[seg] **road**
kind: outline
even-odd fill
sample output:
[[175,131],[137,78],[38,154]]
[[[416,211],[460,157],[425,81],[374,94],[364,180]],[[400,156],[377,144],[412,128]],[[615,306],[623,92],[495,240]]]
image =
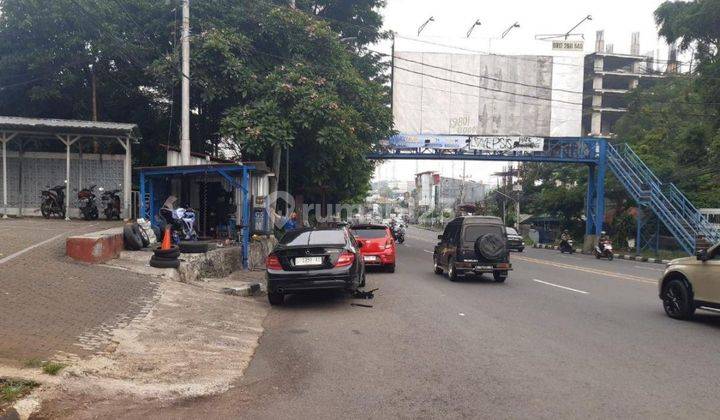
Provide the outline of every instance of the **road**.
[[720,314],[700,310],[696,319],[686,323],[665,317],[654,284],[663,266],[629,261],[597,261],[591,257],[531,249],[512,255],[515,270],[504,285],[485,279],[452,283],[445,276],[433,275],[431,257],[435,233],[411,228],[406,245],[400,248],[396,274],[376,273],[368,277],[369,288],[380,288],[370,308],[350,306],[351,301],[341,296],[292,297],[284,307],[273,308],[265,323],[266,330],[254,359],[240,384],[223,395],[185,402],[162,410],[126,412],[129,417],[180,417],[272,419],[287,418],[653,418],[717,418],[720,412],[718,349],[720,345]]

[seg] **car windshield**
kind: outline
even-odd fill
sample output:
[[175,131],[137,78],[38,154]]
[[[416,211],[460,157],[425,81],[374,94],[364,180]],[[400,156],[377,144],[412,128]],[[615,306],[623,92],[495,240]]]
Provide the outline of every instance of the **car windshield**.
[[279,243],[288,246],[319,245],[345,245],[345,233],[341,230],[307,230],[305,231],[292,231],[285,234]]
[[464,241],[469,242],[473,242],[477,240],[480,236],[488,234],[497,234],[502,236],[502,229],[500,225],[472,225],[466,227],[464,233]]
[[356,237],[366,239],[372,239],[383,238],[386,236],[386,232],[385,228],[361,228],[357,229],[353,229],[352,232]]
[[506,229],[506,233],[509,235],[518,235],[518,233],[514,228],[508,227]]

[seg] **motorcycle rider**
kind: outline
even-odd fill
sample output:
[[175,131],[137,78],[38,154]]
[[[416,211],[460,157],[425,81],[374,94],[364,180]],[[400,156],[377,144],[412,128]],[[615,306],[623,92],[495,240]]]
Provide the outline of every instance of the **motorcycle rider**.
[[610,242],[610,238],[605,231],[601,231],[601,233],[598,242],[598,247],[602,253],[603,252],[605,251],[605,244],[606,242]]

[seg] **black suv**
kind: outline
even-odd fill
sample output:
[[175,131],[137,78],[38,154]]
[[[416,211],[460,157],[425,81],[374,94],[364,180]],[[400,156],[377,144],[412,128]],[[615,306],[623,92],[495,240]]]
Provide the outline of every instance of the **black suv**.
[[433,256],[435,273],[440,274],[446,270],[451,281],[456,281],[461,277],[474,274],[492,273],[496,282],[504,282],[512,268],[509,259],[506,228],[501,219],[496,217],[478,216],[457,217],[447,225],[443,234],[438,236],[439,242],[435,247]]

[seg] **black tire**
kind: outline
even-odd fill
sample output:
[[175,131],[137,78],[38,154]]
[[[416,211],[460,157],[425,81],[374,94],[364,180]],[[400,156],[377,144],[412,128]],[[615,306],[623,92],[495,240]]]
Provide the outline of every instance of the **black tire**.
[[209,246],[207,243],[191,242],[180,242],[179,249],[181,253],[205,253],[209,251]]
[[394,263],[390,265],[389,264],[386,268],[386,271],[389,273],[394,273],[396,269],[396,264]]
[[144,248],[150,245],[150,241],[148,236],[144,229],[137,224],[138,223],[132,223],[132,228],[136,235],[140,238],[143,249]]
[[171,255],[165,256],[152,255],[154,256],[150,257],[156,259],[154,260],[170,261],[174,261],[179,259],[179,254],[175,256]]
[[494,272],[493,273],[493,277],[495,282],[502,283],[507,279],[507,275],[508,275],[507,271],[496,271]]
[[134,251],[140,250],[142,247],[142,239],[138,236],[133,228],[133,224],[128,223],[124,225],[123,229],[123,233],[124,245],[126,249]]
[[486,234],[477,238],[474,245],[476,256],[477,254],[478,259],[484,259],[488,261],[498,261],[507,254],[507,245],[504,239],[498,235],[494,234]]
[[607,257],[609,261],[612,261],[614,257],[615,256],[611,253],[607,255],[609,256]]
[[456,271],[454,259],[451,259],[448,264],[448,277],[450,281],[454,282],[458,282],[459,278]]
[[150,260],[150,266],[157,268],[161,268],[165,269],[170,268],[178,268],[180,265],[180,261],[177,259],[166,259],[156,258],[154,255]]
[[43,202],[40,207],[41,213],[44,218],[49,219],[51,214],[49,207],[49,205],[47,202]]
[[283,304],[284,302],[284,295],[281,293],[268,293],[268,300],[271,306],[278,306]]
[[444,274],[443,273],[443,269],[438,263],[436,258],[433,258],[434,266],[434,273],[438,275]]
[[172,245],[169,249],[165,250],[164,250],[159,247],[157,247],[153,249],[154,255],[166,258],[169,258],[174,256],[175,258],[179,257],[180,253],[179,248],[177,245]]
[[667,315],[674,319],[686,320],[692,317],[696,308],[691,292],[686,281],[679,279],[673,279],[668,282],[663,289],[662,297],[663,307]]

